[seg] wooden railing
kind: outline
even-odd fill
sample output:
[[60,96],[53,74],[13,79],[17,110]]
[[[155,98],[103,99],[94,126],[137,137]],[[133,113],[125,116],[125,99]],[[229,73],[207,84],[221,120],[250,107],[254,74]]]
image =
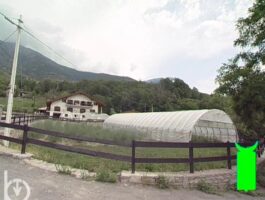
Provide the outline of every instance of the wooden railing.
[[[227,168],[231,169],[232,166],[231,161],[236,159],[236,155],[231,155],[231,148],[235,147],[235,144],[230,142],[222,143],[195,143],[191,142],[187,143],[171,142],[160,142],[138,141],[134,141],[134,140],[130,143],[119,142],[82,136],[76,136],[54,131],[45,130],[28,126],[27,124],[21,125],[13,124],[9,124],[0,122],[0,127],[6,127],[21,130],[23,130],[23,135],[21,139],[0,135],[0,139],[5,140],[19,144],[21,144],[21,152],[23,155],[26,151],[27,144],[32,144],[51,148],[75,153],[96,157],[115,160],[129,162],[131,163],[131,169],[134,174],[136,167],[136,163],[188,163],[190,173],[194,173],[194,164],[198,162],[204,162],[227,161]],[[53,143],[41,140],[36,139],[29,137],[28,133],[29,131],[45,135],[79,141],[89,142],[102,144],[107,145],[114,145],[124,147],[131,148],[131,156],[95,151],[90,150],[77,147],[69,146],[61,144]],[[136,148],[140,148],[184,148],[188,149],[189,153],[189,158],[144,158],[136,156]],[[194,148],[222,148],[226,149],[226,155],[222,156],[206,157],[200,157],[198,158],[194,157]],[[240,144],[246,146],[253,145],[251,144]]]
[[[237,157],[235,155],[231,155],[231,148],[236,146],[234,145],[236,144],[230,142],[224,143],[195,143],[191,142],[187,143],[171,142],[155,142],[137,141],[133,141],[132,146],[132,171],[134,174],[135,170],[135,164],[138,163],[189,163],[190,173],[194,173],[194,163],[199,162],[225,161],[227,161],[227,169],[231,169],[232,166],[231,161]],[[185,148],[189,150],[189,157],[187,158],[137,158],[135,153],[137,147],[154,148]],[[196,158],[194,158],[194,151],[193,153],[194,148],[226,148],[227,151],[226,156],[204,157]]]
[[85,119],[87,120],[80,119],[76,119],[72,118],[74,119],[64,118],[51,118],[52,120],[61,121],[75,122],[82,123],[91,122],[98,123],[102,123],[106,120],[102,119]]
[[[13,115],[11,118],[11,123],[14,124],[22,125],[25,124],[29,124],[31,122],[38,120],[46,119],[49,117],[46,115],[34,115],[36,114],[28,115],[20,115],[16,114],[18,115]],[[6,118],[6,116],[4,116],[0,118],[2,119],[0,120],[5,120]]]

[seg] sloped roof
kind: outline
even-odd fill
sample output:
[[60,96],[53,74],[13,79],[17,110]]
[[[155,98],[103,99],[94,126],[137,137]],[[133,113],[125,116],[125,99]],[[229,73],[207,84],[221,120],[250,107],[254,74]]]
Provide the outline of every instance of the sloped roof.
[[95,101],[98,105],[103,106],[105,105],[101,102],[96,100],[95,100],[88,95],[82,92],[75,92],[77,93],[73,93],[62,97],[59,97],[49,101],[47,101],[47,107],[50,107],[51,103],[55,102],[62,99],[77,95],[82,95],[87,97],[93,101]]

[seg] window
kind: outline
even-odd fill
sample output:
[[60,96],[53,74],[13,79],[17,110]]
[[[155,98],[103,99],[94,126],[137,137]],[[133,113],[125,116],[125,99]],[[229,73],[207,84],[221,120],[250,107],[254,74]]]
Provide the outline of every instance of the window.
[[79,105],[79,101],[77,100],[75,100],[74,103],[74,105]]
[[85,115],[82,115],[82,118],[85,118]]
[[68,117],[68,114],[65,114],[65,117]]
[[81,101],[81,104],[82,106],[86,106],[86,102],[85,101]]
[[54,109],[54,111],[60,111],[60,107],[59,106],[55,106]]
[[81,108],[80,111],[80,113],[85,113],[86,111],[86,109]]
[[73,100],[67,100],[67,104],[71,104],[72,105],[73,104]]
[[66,98],[64,98],[63,97],[62,102],[66,102]]
[[77,116],[78,115],[74,115],[75,119]]
[[92,106],[92,102],[87,102],[87,106]]
[[94,113],[96,111],[94,109],[90,109],[90,112]]
[[72,112],[73,112],[73,108],[69,107],[68,106],[67,111]]

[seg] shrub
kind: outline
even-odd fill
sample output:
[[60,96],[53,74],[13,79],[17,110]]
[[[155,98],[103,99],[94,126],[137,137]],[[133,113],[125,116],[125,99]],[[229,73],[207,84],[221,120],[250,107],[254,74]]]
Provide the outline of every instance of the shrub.
[[113,173],[109,171],[104,170],[100,170],[99,172],[98,170],[96,177],[96,181],[103,182],[113,183],[117,182],[117,178],[116,174]]

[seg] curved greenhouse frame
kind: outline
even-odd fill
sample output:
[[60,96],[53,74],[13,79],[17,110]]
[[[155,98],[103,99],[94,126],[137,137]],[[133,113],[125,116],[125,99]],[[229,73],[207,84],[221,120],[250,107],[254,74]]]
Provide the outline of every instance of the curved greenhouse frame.
[[237,132],[235,127],[230,117],[224,112],[220,110],[214,109],[212,110],[193,110],[185,111],[163,112],[137,113],[129,113],[115,114],[106,119],[103,125],[105,128],[126,129],[132,131],[143,132],[147,134],[148,139],[152,140],[163,141],[188,142],[191,140],[192,136],[202,136],[207,138],[216,139],[220,141],[227,142],[225,141],[235,142],[237,139]]

